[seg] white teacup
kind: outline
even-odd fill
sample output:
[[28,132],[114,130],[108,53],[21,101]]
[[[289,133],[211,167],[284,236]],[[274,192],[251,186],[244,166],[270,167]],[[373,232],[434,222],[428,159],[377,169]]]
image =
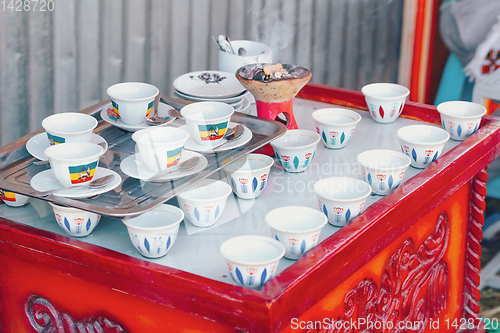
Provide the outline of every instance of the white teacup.
[[44,119],[41,124],[47,133],[47,137],[51,145],[72,142],[90,142],[91,140],[93,131],[98,124],[98,121],[93,117],[87,114],[72,112],[68,112],[66,113],[60,113],[49,116]]
[[16,193],[0,189],[0,198],[3,202],[9,206],[14,207],[19,207],[23,206],[28,203],[30,197]]
[[178,233],[180,224],[184,217],[183,211],[172,205],[163,204],[136,217],[122,219],[122,222],[126,225],[130,239],[135,248],[144,256],[150,258],[158,258],[166,255],[176,240]]
[[358,179],[350,177],[329,177],[317,181],[314,185],[314,189],[318,198],[319,209],[328,218],[328,222],[333,225],[339,227],[343,227],[350,221],[359,215],[363,210],[366,199],[372,191],[371,187],[368,183]]
[[258,235],[245,235],[228,239],[220,246],[220,251],[225,260],[231,276],[234,281],[239,285],[253,289],[257,289],[261,287],[276,275],[279,260],[285,255],[285,247],[278,241],[272,238]]
[[450,135],[452,140],[463,141],[478,130],[482,117],[487,111],[485,107],[476,103],[465,101],[450,101],[442,103],[437,106],[437,110],[440,114],[442,126]]
[[356,126],[360,121],[361,117],[357,112],[343,108],[325,108],[314,111],[312,114],[316,127],[318,133],[322,138],[324,146],[331,149],[339,149],[345,147],[354,133]]
[[181,158],[184,146],[189,137],[189,133],[183,129],[167,127],[152,127],[137,131],[132,135],[132,139],[136,142],[140,157],[151,171],[156,172],[164,171],[168,169],[173,171],[178,167],[178,163]]
[[397,151],[378,149],[373,150],[367,150],[357,155],[357,160],[361,165],[364,180],[372,187],[372,192],[379,195],[387,195],[395,189],[402,183],[405,172],[407,168],[411,163],[411,159],[405,154]]
[[[254,41],[248,40],[232,40],[231,44],[236,54],[229,53],[221,50],[218,51],[219,69],[221,71],[234,73],[241,67],[248,64],[259,63],[272,63],[272,53],[271,49],[268,45]],[[243,50],[242,55],[238,55],[239,49]]]
[[221,142],[228,127],[231,115],[235,112],[232,106],[222,102],[196,102],[183,107],[180,112],[185,119],[188,131],[192,138],[200,145],[215,147]]
[[381,123],[392,123],[400,116],[406,102],[406,99],[410,92],[408,88],[398,84],[388,83],[374,83],[363,86],[361,90],[365,98],[370,114],[375,121]]
[[179,207],[183,210],[185,216],[194,226],[201,227],[208,227],[214,225],[223,213],[227,200],[227,199],[232,192],[231,186],[224,182],[219,180],[203,179],[188,189],[178,194],[177,197],[179,203]]
[[110,96],[114,111],[118,114],[123,123],[131,125],[136,125],[143,122],[152,109],[155,97],[159,94],[159,89],[156,87],[150,84],[138,82],[125,82],[113,85],[107,89],[107,94]]
[[321,229],[327,224],[327,217],[321,212],[315,209],[309,207],[295,206],[287,206],[274,209],[265,215],[266,223],[270,226],[273,237],[284,245],[286,251],[284,256],[290,259],[299,259],[302,255],[316,246],[318,242]]
[[261,154],[249,154],[224,168],[224,171],[228,180],[232,187],[235,194],[242,199],[253,199],[258,197],[262,192],[267,184],[271,167],[274,163],[274,159],[269,156]]
[[58,224],[64,232],[71,236],[80,237],[86,236],[90,234],[94,229],[100,221],[101,215],[94,213],[70,207],[61,206],[53,203],[49,202],[53,209],[56,220]]
[[56,178],[61,183],[63,187],[80,186],[85,186],[87,182],[91,181],[98,166],[99,158],[104,152],[103,148],[97,144],[91,143],[73,142],[75,143],[67,143],[51,146],[44,150]]

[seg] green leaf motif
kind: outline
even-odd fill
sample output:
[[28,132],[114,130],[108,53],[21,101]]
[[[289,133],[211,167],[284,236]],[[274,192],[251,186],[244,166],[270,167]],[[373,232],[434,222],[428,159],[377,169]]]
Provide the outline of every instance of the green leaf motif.
[[324,131],[322,131],[322,138],[325,143],[328,143],[328,141]]
[[341,143],[342,144],[345,140],[345,134],[343,131],[340,139]]
[[299,160],[297,156],[295,156],[293,162],[293,166],[294,164],[295,169],[297,169],[299,164]]

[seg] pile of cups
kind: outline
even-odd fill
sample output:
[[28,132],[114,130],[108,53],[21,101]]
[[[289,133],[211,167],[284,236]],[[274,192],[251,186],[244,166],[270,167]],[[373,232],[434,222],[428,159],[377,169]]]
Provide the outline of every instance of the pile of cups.
[[[93,131],[98,123],[95,118],[87,114],[67,112],[52,115],[45,118],[42,122],[42,126],[45,130],[50,146],[43,151],[50,164],[51,169],[61,188],[85,187],[93,180],[98,166],[100,157],[105,153],[104,149],[101,145],[91,142]],[[82,210],[50,203],[53,209],[56,220],[59,226],[69,235],[78,237],[85,236],[91,233],[99,221],[100,215]]]

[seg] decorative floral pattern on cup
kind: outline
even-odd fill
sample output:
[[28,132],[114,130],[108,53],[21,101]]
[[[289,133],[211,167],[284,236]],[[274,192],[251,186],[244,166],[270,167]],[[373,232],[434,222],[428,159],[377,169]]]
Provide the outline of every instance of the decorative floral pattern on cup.
[[401,85],[390,83],[372,83],[362,87],[361,91],[363,94],[371,116],[376,122],[383,123],[392,123],[399,117],[403,110],[407,97],[410,93],[409,89]]
[[355,131],[357,125],[361,119],[361,117],[357,112],[343,108],[325,108],[314,111],[312,115],[316,125],[316,129],[318,133],[321,136],[324,146],[331,149],[339,149],[345,147],[350,140]]
[[55,204],[50,202],[49,204],[53,207],[54,214],[56,221],[61,229],[67,234],[71,236],[78,237],[83,237],[89,235],[94,229],[100,221],[101,215],[94,213],[70,207],[66,207]]
[[357,157],[358,162],[361,164],[363,177],[364,179],[372,188],[373,193],[381,195],[387,195],[401,184],[406,170],[411,163],[411,159],[406,154],[390,150],[381,150],[370,150],[360,153]]
[[183,219],[184,215],[182,210],[172,205],[163,204],[136,217],[129,217],[122,219],[127,229],[131,242],[141,255],[150,258],[157,258],[165,256],[171,249],[177,237],[179,226]]
[[258,289],[274,277],[277,271],[279,261],[283,256],[285,252],[285,247],[279,242],[272,238],[263,236],[251,235],[247,236],[240,236],[232,238],[226,241],[221,245],[220,249],[222,256],[226,259],[227,267],[232,278],[238,285],[254,289]]
[[232,190],[231,186],[224,182],[219,180],[204,179],[185,191],[178,194],[177,197],[180,206],[184,213],[186,218],[195,226],[200,227],[208,227],[215,224],[222,214],[226,204],[228,196],[231,194]]
[[271,229],[272,237],[282,243],[286,249],[285,257],[292,259],[297,259],[317,245],[321,229],[326,225],[327,219],[325,215],[315,209],[309,207],[291,206],[287,206],[274,209],[266,215],[266,222]]
[[270,170],[274,162],[273,158],[262,154],[248,154],[248,155],[236,161],[224,168],[226,176],[233,189],[233,191],[240,199],[253,199],[258,197],[266,187]]
[[453,140],[461,141],[466,139],[478,130],[482,117],[482,116],[486,114],[486,108],[479,104],[466,101],[450,101],[448,102],[443,102],[437,106],[437,110],[440,114],[441,118],[441,123],[443,127],[450,135]]
[[313,160],[318,142],[321,140],[319,134],[313,131],[297,129],[289,129],[284,135],[273,141],[271,143],[278,161],[285,171],[295,173],[305,171],[307,167]]
[[366,199],[370,194],[372,190],[370,185],[358,179],[349,177],[331,177],[319,180],[314,185],[314,189],[318,199],[319,210],[328,218],[328,222],[335,226],[341,227],[345,225],[361,213]]
[[398,139],[403,153],[411,158],[411,165],[416,168],[425,168],[438,159],[442,152],[445,144],[450,139],[450,134],[445,130],[436,126],[419,124],[401,127],[397,132]]

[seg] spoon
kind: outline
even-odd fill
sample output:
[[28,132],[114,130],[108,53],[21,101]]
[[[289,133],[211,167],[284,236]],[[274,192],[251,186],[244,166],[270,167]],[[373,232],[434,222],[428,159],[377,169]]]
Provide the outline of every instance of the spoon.
[[161,93],[159,93],[155,98],[153,108],[153,116],[151,117],[146,118],[146,122],[150,125],[155,126],[164,124],[164,123],[168,120],[163,117],[159,116],[158,111],[159,102],[161,97]]
[[87,186],[74,186],[63,188],[59,188],[42,192],[38,193],[39,196],[44,197],[48,196],[48,195],[56,193],[60,191],[76,188],[95,189],[101,188],[106,186],[107,185],[113,180],[115,176],[112,174],[108,174],[108,175],[98,178],[94,179],[87,184]]
[[242,136],[244,132],[244,128],[242,125],[238,124],[233,129],[234,132],[227,136],[224,136],[224,137],[227,141],[213,148],[213,150],[215,150],[229,143],[238,139]]
[[[49,163],[49,160],[37,160],[39,161],[34,161],[33,164],[38,165],[44,165]],[[96,143],[104,149],[106,148],[106,142],[98,142],[100,143]]]
[[173,171],[163,172],[161,172],[145,180],[146,181],[151,182],[158,181],[160,182],[165,181],[170,181],[170,179],[162,180],[158,180],[161,178],[172,173],[181,172],[187,171],[192,169],[199,163],[200,159],[198,156],[194,156],[180,163],[177,169]]
[[170,108],[168,112],[169,116],[170,116],[175,118],[184,119],[182,115],[181,116],[180,112],[173,108]]

